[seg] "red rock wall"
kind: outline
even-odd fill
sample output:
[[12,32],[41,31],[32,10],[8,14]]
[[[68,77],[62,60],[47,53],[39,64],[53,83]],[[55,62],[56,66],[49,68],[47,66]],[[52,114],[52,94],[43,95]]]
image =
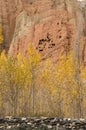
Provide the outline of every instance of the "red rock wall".
[[1,51],[3,49],[4,49],[8,50],[10,46],[13,36],[15,27],[16,17],[22,10],[22,3],[17,0],[0,0],[0,20],[3,28],[4,42],[2,46],[0,46]]
[[[9,52],[10,54],[14,54],[16,55],[19,51],[23,54],[25,54],[27,53],[27,49],[31,42],[33,44],[37,51],[41,53],[42,54],[44,59],[48,57],[52,57],[53,60],[56,61],[58,60],[59,55],[63,53],[67,54],[70,50],[74,48],[76,32],[77,32],[77,27],[76,27],[78,20],[77,22],[76,16],[76,12],[77,10],[75,6],[75,0],[42,0],[44,1],[38,0],[13,0],[15,1],[9,0],[0,0],[1,15],[3,26],[3,31],[5,39],[5,41],[4,45],[9,48],[10,46]],[[85,22],[84,24],[84,31],[85,29]],[[83,37],[85,37],[84,34]],[[82,50],[86,51],[83,49],[82,49]],[[85,53],[83,52],[82,52],[83,54]]]

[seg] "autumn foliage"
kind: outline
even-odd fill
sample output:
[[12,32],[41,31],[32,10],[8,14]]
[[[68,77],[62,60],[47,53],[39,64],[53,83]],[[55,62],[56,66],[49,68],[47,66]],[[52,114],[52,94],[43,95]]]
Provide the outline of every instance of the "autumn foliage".
[[[48,59],[42,62],[42,57],[35,50],[32,45],[28,48],[28,53],[26,57],[21,55],[20,53],[15,57],[7,56],[4,51],[1,53],[0,58],[0,115],[27,116],[48,116],[69,117],[80,117],[79,112],[79,89],[76,76],[77,64],[77,59],[75,62],[73,58],[72,52],[66,56],[61,56],[59,62],[55,64],[54,64]],[[85,115],[86,113],[86,70],[83,65],[81,65],[80,70],[81,81],[82,89],[82,103],[83,115]]]

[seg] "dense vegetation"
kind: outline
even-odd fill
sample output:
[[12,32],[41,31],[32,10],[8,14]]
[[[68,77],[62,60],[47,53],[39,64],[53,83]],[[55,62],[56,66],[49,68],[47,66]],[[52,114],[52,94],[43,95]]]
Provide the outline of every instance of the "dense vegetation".
[[[0,115],[3,116],[7,115],[16,116],[48,116],[69,117],[83,117],[86,113],[86,69],[82,64],[79,69],[79,74],[77,69],[78,64],[77,60],[74,60],[73,52],[71,52],[67,55],[65,56],[61,56],[59,61],[57,64],[53,64],[48,58],[47,60],[42,62],[42,60],[41,55],[36,52],[32,45],[28,48],[28,52],[27,56],[23,56],[19,54],[15,57],[7,56],[4,51],[1,53],[0,58]],[[78,75],[80,79],[80,81],[78,81],[78,80]]]

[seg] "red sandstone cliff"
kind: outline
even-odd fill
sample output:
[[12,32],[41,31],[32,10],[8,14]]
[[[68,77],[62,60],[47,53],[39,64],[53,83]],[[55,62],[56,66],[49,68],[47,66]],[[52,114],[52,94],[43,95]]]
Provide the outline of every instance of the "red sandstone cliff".
[[[3,28],[4,40],[3,46],[0,47],[9,50],[10,55],[11,54],[16,54],[20,51],[21,53],[26,54],[27,53],[27,49],[30,43],[33,43],[34,47],[41,53],[42,53],[44,59],[48,57],[52,57],[53,60],[56,61],[61,53],[63,53],[67,54],[70,50],[75,48],[76,43],[76,39],[77,33],[78,31],[82,34],[80,34],[81,46],[81,55],[84,61],[85,61],[86,53],[86,47],[85,42],[86,42],[85,38],[86,34],[86,22],[85,24],[86,16],[86,10],[84,6],[79,5],[79,3],[74,0],[13,0],[0,0],[0,17]],[[82,31],[81,32],[76,28],[79,27],[78,23],[78,19],[77,17],[81,18],[82,22],[80,26]]]

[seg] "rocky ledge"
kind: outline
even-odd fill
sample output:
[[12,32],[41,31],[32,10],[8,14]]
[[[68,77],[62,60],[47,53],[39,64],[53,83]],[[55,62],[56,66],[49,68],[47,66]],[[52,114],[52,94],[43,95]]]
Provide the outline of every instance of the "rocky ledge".
[[49,118],[45,117],[37,118],[29,118],[31,117],[23,118],[25,117],[21,118],[12,118],[8,117],[10,118],[0,118],[0,130],[86,130],[86,119],[79,119],[81,120],[75,119],[71,119],[67,118],[69,119],[57,118],[58,117],[54,118]]

